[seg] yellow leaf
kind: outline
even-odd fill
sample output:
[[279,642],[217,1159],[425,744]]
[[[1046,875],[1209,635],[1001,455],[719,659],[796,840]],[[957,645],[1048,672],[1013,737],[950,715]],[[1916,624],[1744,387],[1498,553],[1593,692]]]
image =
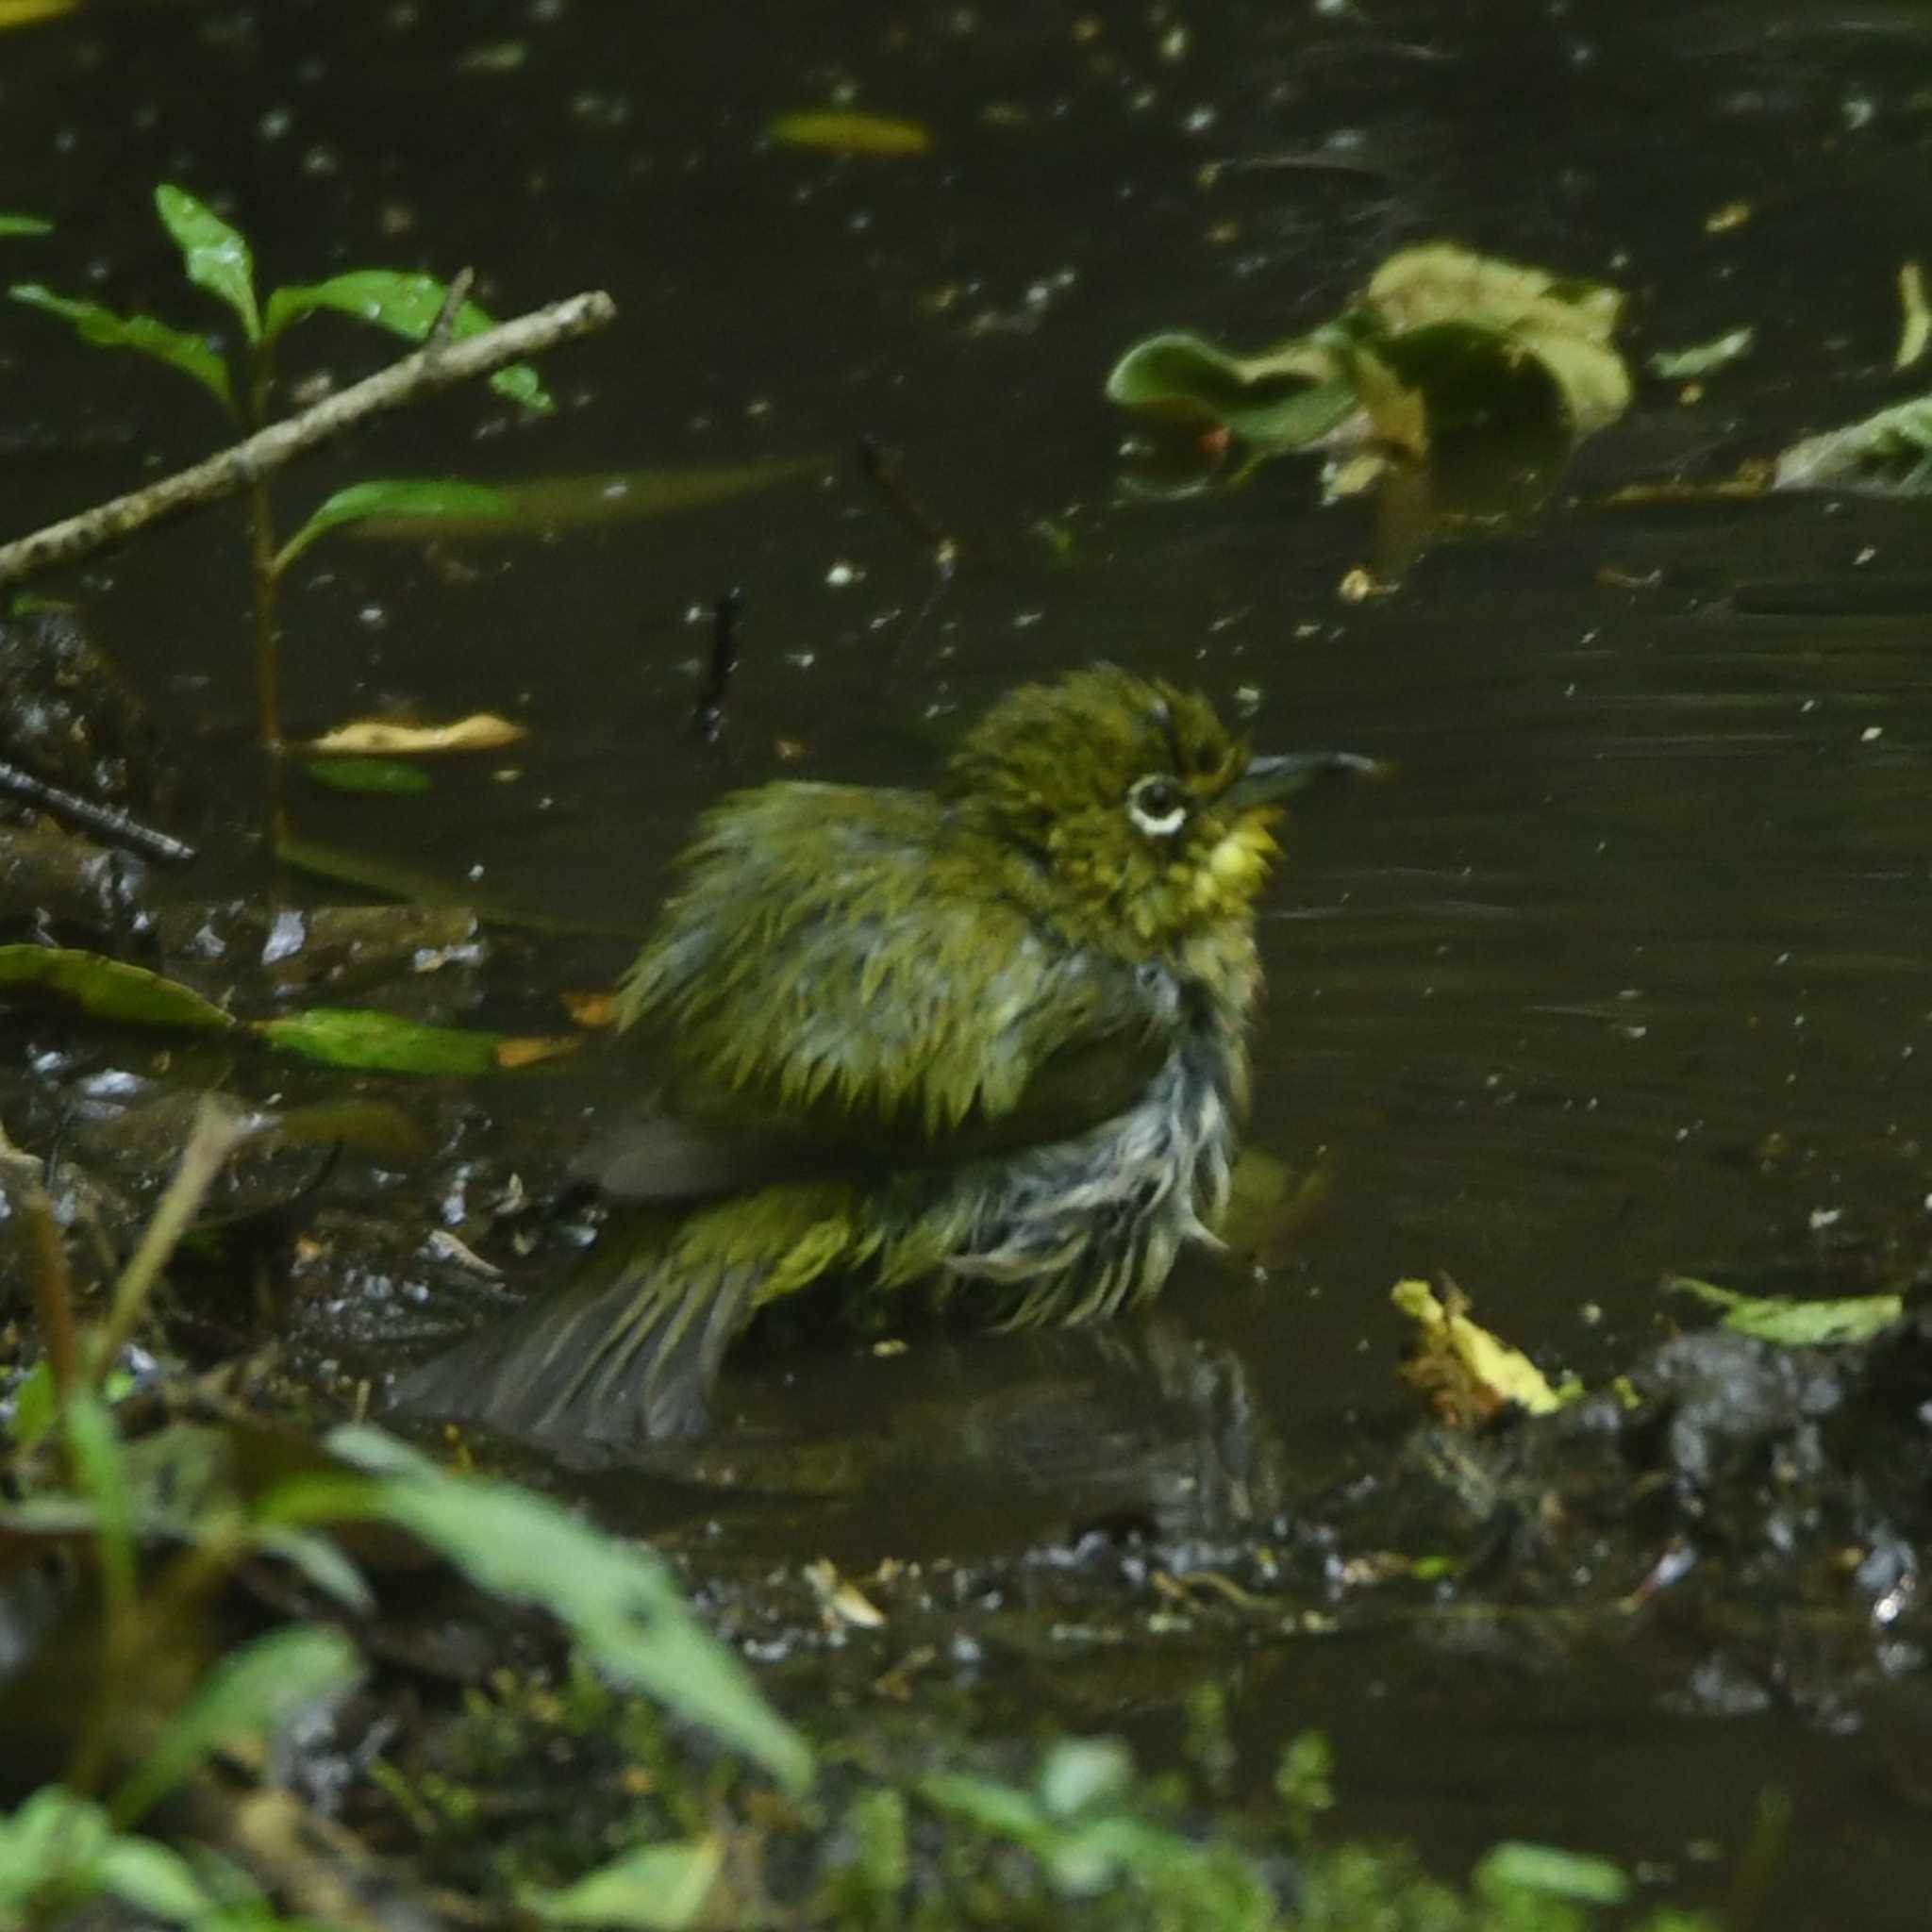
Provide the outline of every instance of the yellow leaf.
[[509,1037],[501,1041],[495,1048],[495,1058],[498,1065],[506,1069],[513,1069],[569,1055],[577,1051],[582,1045],[581,1039],[574,1036],[557,1037]]
[[1441,1298],[1426,1281],[1406,1278],[1391,1290],[1392,1303],[1419,1325],[1418,1351],[1403,1370],[1406,1376],[1429,1395],[1442,1419],[1453,1426],[1474,1427],[1513,1405],[1531,1414],[1547,1414],[1563,1406],[1568,1394],[1555,1390],[1529,1358],[1469,1318],[1467,1298],[1447,1279]]
[[493,750],[516,742],[526,735],[525,727],[498,715],[484,712],[442,725],[408,724],[379,719],[356,720],[340,726],[304,747],[308,751],[327,754],[389,756],[450,751]]
[[769,137],[781,144],[874,156],[908,156],[927,153],[934,144],[930,131],[920,123],[850,110],[796,111],[777,116],[767,126]]
[[0,0],[0,31],[31,25],[59,16],[73,9],[77,0]]

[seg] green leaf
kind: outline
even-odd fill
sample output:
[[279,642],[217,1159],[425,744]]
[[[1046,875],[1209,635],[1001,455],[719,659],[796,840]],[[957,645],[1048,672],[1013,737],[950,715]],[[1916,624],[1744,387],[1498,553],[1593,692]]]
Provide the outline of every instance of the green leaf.
[[766,132],[773,141],[783,145],[890,158],[926,154],[934,144],[930,129],[917,122],[852,110],[808,110],[780,114],[768,124]]
[[364,1071],[440,1075],[475,1075],[502,1071],[499,1050],[508,1036],[493,1032],[426,1024],[377,1009],[316,1007],[285,1017],[253,1023],[253,1030],[277,1049],[329,1065]]
[[1648,369],[1662,380],[1673,381],[1702,377],[1749,354],[1755,343],[1755,328],[1747,325],[1709,341],[1675,351],[1657,351],[1648,358]]
[[920,1779],[918,1788],[923,1797],[938,1807],[967,1819],[982,1829],[1024,1844],[1033,1844],[1051,1829],[1032,1795],[1000,1782],[965,1773],[934,1773]]
[[170,1847],[146,1838],[121,1835],[106,1845],[93,1867],[92,1875],[100,1887],[140,1911],[169,1922],[184,1924],[207,1920],[218,1907],[187,1861]]
[[1134,1767],[1131,1752],[1121,1740],[1109,1738],[1062,1740],[1049,1749],[1039,1774],[1040,1801],[1048,1815],[1066,1819],[1101,1802],[1124,1797],[1131,1783]]
[[0,237],[20,236],[41,236],[52,232],[53,224],[41,218],[26,215],[0,213]]
[[1224,427],[1257,449],[1271,453],[1308,447],[1332,433],[1361,407],[1339,340],[1310,336],[1248,358],[1233,355],[1199,336],[1170,331],[1131,346],[1109,374],[1104,390],[1108,401],[1152,418],[1200,430]]
[[203,385],[232,413],[233,402],[227,367],[220,356],[202,339],[175,329],[153,318],[142,315],[124,317],[99,304],[64,298],[39,284],[16,284],[8,291],[12,298],[69,322],[84,341],[95,345],[134,351],[179,370]]
[[318,841],[285,836],[275,840],[276,859],[295,871],[421,907],[468,907],[484,924],[531,931],[634,940],[641,936],[633,929],[599,920],[575,919],[522,908],[476,892],[465,883]]
[[765,1767],[789,1789],[801,1791],[812,1779],[810,1747],[763,1701],[740,1660],[709,1635],[691,1614],[667,1568],[644,1548],[614,1540],[545,1497],[503,1485],[450,1476],[408,1446],[370,1427],[349,1426],[330,1432],[325,1446],[347,1461],[384,1477],[377,1507],[384,1518],[408,1529],[493,1594],[542,1607],[570,1629],[592,1663],[609,1675],[654,1695],[684,1719],[706,1727]]
[[23,1451],[30,1449],[43,1440],[56,1416],[55,1394],[51,1365],[44,1357],[13,1388],[10,1432],[15,1448]]
[[1665,1285],[1668,1290],[1685,1292],[1724,1310],[1723,1326],[1785,1347],[1824,1347],[1864,1343],[1902,1318],[1903,1297],[1893,1294],[1819,1300],[1790,1300],[1752,1296],[1692,1277],[1674,1276]]
[[312,758],[304,762],[302,769],[308,779],[327,789],[344,792],[388,795],[416,795],[432,790],[431,775],[420,765],[398,759],[347,756]]
[[475,522],[508,518],[515,512],[514,501],[502,490],[458,479],[375,479],[344,488],[326,498],[281,550],[274,562],[278,574],[328,529],[376,517],[402,519],[419,526],[425,521],[455,517]]
[[647,1845],[589,1874],[566,1888],[551,1890],[529,1889],[519,1893],[522,1904],[554,1924],[649,1928],[647,1932],[678,1932],[698,1923],[724,1863],[724,1842],[720,1837],[709,1836],[686,1841]]
[[149,971],[86,951],[10,944],[0,946],[0,991],[8,987],[34,988],[68,1000],[89,1015],[119,1024],[225,1031],[240,1024],[231,1015],[190,989]]
[[67,1448],[77,1480],[93,1511],[100,1568],[110,1622],[123,1621],[133,1613],[137,1588],[137,1558],[134,1535],[135,1507],[125,1457],[115,1423],[103,1401],[91,1394],[75,1394],[63,1411]]
[[[271,341],[293,323],[320,309],[334,309],[421,343],[437,322],[448,294],[448,284],[427,274],[365,269],[346,272],[318,284],[284,286],[273,291],[269,300],[265,334]],[[548,412],[556,407],[530,365],[519,362],[491,376],[491,388],[534,410]],[[494,326],[493,319],[475,302],[464,302],[452,321],[451,340],[460,340]]]
[[1474,1889],[1484,1898],[1498,1903],[1513,1893],[1528,1893],[1583,1904],[1613,1907],[1624,1903],[1631,1890],[1630,1880],[1622,1868],[1608,1859],[1524,1841],[1503,1841],[1491,1848],[1478,1863],[1473,1874]]
[[454,505],[438,513],[430,528],[411,510],[373,510],[354,530],[357,537],[421,541],[431,534],[440,539],[546,534],[554,530],[636,520],[699,508],[753,493],[824,470],[824,457],[770,459],[745,464],[695,464],[682,467],[543,475],[494,486],[503,507],[473,513]]
[[1842,489],[1870,494],[1913,496],[1932,493],[1932,393],[1881,410],[1850,425],[1806,439],[1786,449],[1777,458],[1772,488],[1791,491]]
[[324,1627],[295,1625],[269,1632],[227,1655],[213,1670],[187,1704],[173,1715],[151,1752],[129,1774],[111,1802],[110,1813],[117,1825],[128,1825],[175,1789],[223,1743],[239,1737],[267,1739],[310,1706],[344,1690],[361,1676],[361,1663],[356,1649],[341,1632]]
[[161,221],[181,250],[190,281],[226,303],[239,317],[250,343],[260,341],[262,330],[255,291],[252,255],[244,238],[198,199],[178,186],[163,183],[155,190],[155,205]]

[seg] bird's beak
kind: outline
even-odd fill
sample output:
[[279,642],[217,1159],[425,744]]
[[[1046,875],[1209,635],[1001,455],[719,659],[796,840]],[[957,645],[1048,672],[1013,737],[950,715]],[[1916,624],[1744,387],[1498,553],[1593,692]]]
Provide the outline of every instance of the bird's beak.
[[1380,778],[1388,774],[1389,766],[1373,758],[1344,752],[1324,751],[1252,758],[1244,773],[1225,790],[1220,802],[1240,811],[1287,800],[1332,774]]

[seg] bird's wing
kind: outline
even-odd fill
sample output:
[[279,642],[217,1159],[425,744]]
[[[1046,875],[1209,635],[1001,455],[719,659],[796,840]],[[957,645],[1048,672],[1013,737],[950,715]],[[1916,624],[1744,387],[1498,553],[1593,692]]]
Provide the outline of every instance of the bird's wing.
[[[1133,967],[1061,944],[950,853],[941,808],[924,794],[790,784],[740,795],[712,813],[691,856],[687,882],[625,985],[625,1013],[662,1038],[671,1072],[663,1106],[642,1131],[593,1154],[586,1166],[616,1193],[669,1199],[755,1180],[966,1158],[1075,1133],[1122,1110],[1158,1071],[1172,1048],[1173,1016]],[[748,1169],[727,1183],[736,1152]]]

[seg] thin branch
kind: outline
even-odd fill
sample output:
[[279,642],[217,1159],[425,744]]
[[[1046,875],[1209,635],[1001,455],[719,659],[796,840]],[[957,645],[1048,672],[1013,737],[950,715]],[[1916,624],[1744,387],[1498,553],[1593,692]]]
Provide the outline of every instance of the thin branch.
[[614,301],[603,291],[591,291],[546,307],[457,341],[428,345],[293,417],[277,422],[232,447],[177,475],[0,546],[0,586],[22,580],[41,570],[83,558],[154,522],[232,495],[365,419],[605,326],[616,316]]

